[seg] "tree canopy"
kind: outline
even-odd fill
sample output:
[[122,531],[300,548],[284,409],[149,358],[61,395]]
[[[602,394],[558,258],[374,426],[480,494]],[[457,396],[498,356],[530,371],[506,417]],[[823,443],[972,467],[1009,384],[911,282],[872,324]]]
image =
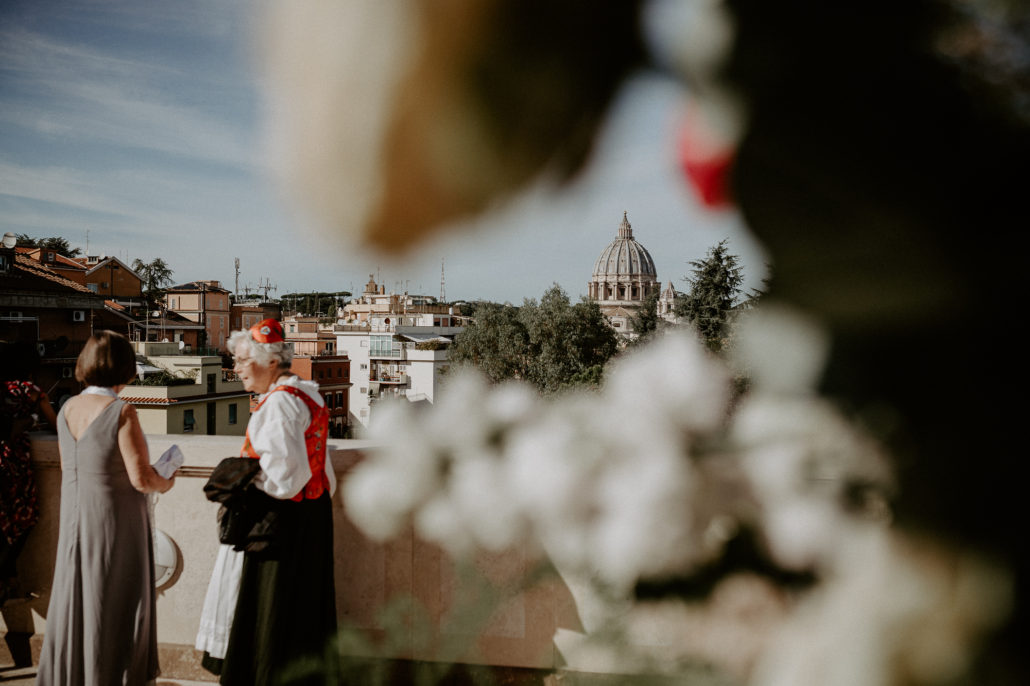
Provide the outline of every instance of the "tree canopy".
[[156,258],[148,263],[137,258],[132,261],[132,269],[143,279],[143,290],[148,297],[154,298],[162,288],[171,284],[173,271],[162,258]]
[[79,248],[71,248],[68,240],[62,237],[56,237],[34,238],[26,234],[16,234],[17,246],[39,248],[45,248],[54,250],[58,253],[66,257],[72,258],[80,256],[83,251]]
[[538,301],[526,300],[520,308],[508,304],[478,303],[471,323],[456,337],[450,356],[453,362],[475,365],[493,382],[514,378],[528,381],[545,393],[554,393],[575,385],[596,384],[600,381],[604,365],[618,350],[616,333],[601,312],[597,303],[585,299],[573,305],[564,291],[555,283]]
[[661,293],[655,289],[644,301],[630,320],[630,328],[637,335],[627,344],[632,347],[640,345],[648,341],[662,328],[668,323],[658,315],[658,303]]

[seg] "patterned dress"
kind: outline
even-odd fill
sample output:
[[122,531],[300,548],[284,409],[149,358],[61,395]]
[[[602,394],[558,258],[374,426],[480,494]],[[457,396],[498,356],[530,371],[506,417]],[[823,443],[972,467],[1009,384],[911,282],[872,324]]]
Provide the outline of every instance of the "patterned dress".
[[0,547],[13,546],[35,525],[39,517],[36,485],[31,466],[29,436],[23,431],[16,431],[16,426],[31,417],[37,406],[40,391],[39,387],[28,381],[5,381],[0,388],[0,413],[4,430],[0,436]]

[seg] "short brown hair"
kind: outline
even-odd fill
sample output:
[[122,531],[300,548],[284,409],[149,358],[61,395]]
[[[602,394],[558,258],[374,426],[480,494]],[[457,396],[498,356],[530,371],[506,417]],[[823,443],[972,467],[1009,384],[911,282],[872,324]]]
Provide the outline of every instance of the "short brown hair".
[[75,369],[75,378],[81,382],[94,386],[111,387],[128,383],[136,373],[136,354],[129,342],[123,335],[110,331],[100,331],[89,338],[78,358]]

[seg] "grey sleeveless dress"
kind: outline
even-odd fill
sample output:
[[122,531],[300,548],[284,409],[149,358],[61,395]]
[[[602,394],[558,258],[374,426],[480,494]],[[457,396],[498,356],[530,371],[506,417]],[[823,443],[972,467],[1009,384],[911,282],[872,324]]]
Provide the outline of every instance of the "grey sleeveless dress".
[[157,678],[158,667],[152,538],[146,498],[131,485],[117,442],[118,423],[123,401],[116,399],[108,405],[76,441],[69,431],[63,408],[57,421],[62,473],[59,539],[55,571],[37,680],[39,686],[75,686],[140,685]]

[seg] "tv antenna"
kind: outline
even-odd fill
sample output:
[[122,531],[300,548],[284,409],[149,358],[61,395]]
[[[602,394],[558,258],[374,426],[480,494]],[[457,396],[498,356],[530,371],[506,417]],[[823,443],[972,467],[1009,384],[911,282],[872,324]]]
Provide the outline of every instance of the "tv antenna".
[[445,287],[445,281],[444,258],[441,258],[441,269],[440,292],[440,302],[446,302]]
[[238,257],[234,257],[235,279],[235,298],[238,302],[239,284],[240,264],[240,260]]
[[262,284],[262,279],[259,279],[257,290],[263,291],[263,301],[267,302],[268,298],[268,291],[277,291],[277,286],[270,283],[270,279],[267,277],[265,277]]

